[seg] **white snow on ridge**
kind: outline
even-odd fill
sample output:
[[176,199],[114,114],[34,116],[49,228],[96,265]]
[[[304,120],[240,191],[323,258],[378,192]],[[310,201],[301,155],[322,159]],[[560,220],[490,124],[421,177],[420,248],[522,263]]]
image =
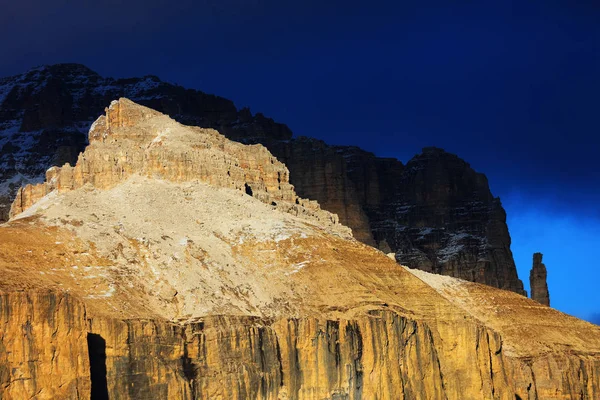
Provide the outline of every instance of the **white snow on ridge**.
[[112,82],[111,82],[107,84],[106,83],[95,86],[92,90],[92,94],[96,95],[99,94],[105,94],[110,91],[118,92],[120,88],[117,86]]
[[[48,154],[37,159],[33,158],[32,150],[38,143],[43,130],[24,132],[20,132],[22,121],[22,112],[9,120],[0,120],[0,149],[9,144],[15,146],[7,149],[0,159],[0,197],[13,197],[16,191],[20,186],[42,182],[45,177],[44,171],[52,165],[52,155]],[[99,76],[91,76],[87,71],[76,68],[70,72],[66,72],[63,83],[73,99],[73,109],[79,110],[84,97],[89,95],[93,97],[104,96],[110,98],[116,98],[122,96],[129,97],[135,100],[148,100],[160,97],[158,94],[148,95],[148,93],[163,84],[158,78],[150,76],[118,82],[112,78],[103,78]],[[0,108],[11,91],[17,91],[17,95],[21,97],[37,93],[45,86],[48,79],[52,74],[52,70],[45,66],[40,66],[18,75],[0,79]],[[84,114],[68,125],[60,128],[70,135],[76,135],[75,131],[86,136],[94,121]]]
[[455,257],[459,253],[465,249],[466,242],[472,241],[476,241],[481,244],[485,239],[485,238],[467,233],[463,232],[450,235],[449,240],[445,246],[437,251],[438,262],[444,263],[449,261]]
[[20,187],[24,186],[28,184],[36,184],[42,182],[43,178],[27,176],[20,173],[18,173],[8,179],[0,182],[0,196],[5,195],[10,195],[11,189],[16,190]]
[[14,83],[9,81],[3,83],[2,84],[0,80],[0,106],[1,106],[7,96],[14,86]]
[[430,227],[420,228],[418,240],[423,240],[426,236],[431,234],[433,232],[433,228]]

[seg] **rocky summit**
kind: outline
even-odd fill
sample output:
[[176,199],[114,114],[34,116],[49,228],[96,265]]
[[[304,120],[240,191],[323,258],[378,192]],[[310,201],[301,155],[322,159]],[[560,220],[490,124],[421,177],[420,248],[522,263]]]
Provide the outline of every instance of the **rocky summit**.
[[[231,141],[214,130],[183,125],[156,111],[123,98],[113,102],[90,127],[89,144],[76,162],[47,170],[45,181],[20,189],[12,205],[10,221],[0,227],[0,398],[5,399],[494,399],[600,399],[600,328],[507,290],[400,266],[383,252],[357,240],[335,215],[322,209],[317,202],[300,198],[291,183],[289,170],[262,145],[245,145]],[[413,200],[454,205],[441,194],[432,194],[422,201],[415,192]],[[484,186],[481,176],[474,175],[478,185]],[[438,149],[429,158],[439,159]]]
[[[105,78],[79,64],[59,64],[35,68],[21,75],[0,79],[0,220],[8,219],[11,204],[21,185],[42,183],[49,167],[66,163],[74,165],[87,144],[87,132],[97,117],[113,99],[124,97],[163,113],[184,124],[215,129],[232,140],[248,144],[263,144],[275,157],[289,167],[289,181],[299,196],[318,201],[323,209],[338,215],[341,223],[351,228],[356,239],[390,253],[403,265],[439,274],[452,276],[524,294],[510,249],[511,240],[506,223],[506,215],[498,198],[493,198],[484,175],[476,172],[465,161],[440,149],[428,148],[405,164],[395,159],[381,158],[355,147],[329,145],[319,140],[303,137],[293,137],[288,127],[258,113],[253,115],[248,108],[238,110],[230,100],[160,81],[156,76],[126,79]],[[25,191],[18,194],[23,205],[47,189],[36,187],[37,193]]]

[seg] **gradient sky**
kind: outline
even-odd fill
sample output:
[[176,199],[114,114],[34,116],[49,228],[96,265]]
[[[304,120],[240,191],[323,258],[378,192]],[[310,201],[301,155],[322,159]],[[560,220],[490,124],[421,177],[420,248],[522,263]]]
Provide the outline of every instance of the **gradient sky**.
[[476,169],[487,174],[494,194],[501,197],[507,213],[519,275],[527,287],[533,251],[541,251],[548,269],[552,306],[568,313],[600,323],[600,271],[596,257],[600,244],[600,137],[600,3],[596,1],[377,1],[193,0],[95,1],[0,1],[0,76],[17,74],[33,66],[62,62],[81,62],[105,76],[123,77],[153,74],[171,82],[230,98],[239,106],[248,106],[290,126],[296,135],[316,136],[332,144],[356,144],[381,156],[392,156],[405,162],[425,146],[434,145],[460,155]]

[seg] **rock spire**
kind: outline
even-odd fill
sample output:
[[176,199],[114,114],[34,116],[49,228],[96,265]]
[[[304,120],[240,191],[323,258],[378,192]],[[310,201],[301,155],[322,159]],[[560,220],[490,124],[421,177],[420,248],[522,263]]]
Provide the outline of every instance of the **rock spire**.
[[536,301],[546,306],[550,306],[550,299],[547,281],[547,271],[546,267],[542,262],[543,253],[533,253],[533,265],[530,272],[530,276],[531,298]]

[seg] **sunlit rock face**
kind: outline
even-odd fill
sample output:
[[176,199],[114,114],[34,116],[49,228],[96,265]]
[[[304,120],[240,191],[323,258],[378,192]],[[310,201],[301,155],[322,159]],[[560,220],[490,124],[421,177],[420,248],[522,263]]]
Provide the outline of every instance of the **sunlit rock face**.
[[[289,169],[289,181],[299,196],[318,201],[323,209],[338,215],[340,222],[352,229],[354,237],[387,253],[395,253],[398,261],[407,266],[524,293],[513,260],[505,214],[499,200],[491,195],[486,179],[458,157],[438,149],[428,148],[404,165],[399,160],[379,158],[356,147],[330,146],[321,141],[304,137],[294,138],[288,127],[258,113],[253,115],[248,109],[238,110],[230,100],[163,82],[153,76],[118,80],[102,77],[84,66],[76,64],[61,64],[36,68],[24,74],[0,80],[0,221],[8,218],[11,204],[21,186],[43,182],[49,167],[75,164],[88,141],[87,130],[113,99],[125,97],[166,114],[185,124],[214,129],[230,139],[247,144],[261,143]],[[25,204],[29,195],[41,195],[23,192]]]
[[63,192],[77,189],[86,185],[99,189],[110,189],[123,182],[133,175],[140,175],[175,182],[203,181],[213,186],[236,189],[267,204],[293,213],[309,215],[322,222],[332,224],[350,236],[350,229],[338,224],[338,216],[322,210],[316,202],[299,198],[289,182],[289,170],[261,145],[246,146],[229,140],[214,130],[181,125],[167,116],[123,98],[112,102],[105,115],[101,116],[92,124],[89,134],[89,146],[79,156],[75,166],[53,167],[46,172],[46,182],[35,185],[27,185],[18,191],[10,213],[11,217],[22,213],[42,198],[54,191]]
[[180,121],[192,125],[216,129],[235,138],[248,136],[257,137],[267,136],[283,139],[291,137],[291,133],[287,127],[259,114],[252,115],[246,110],[238,110],[230,100],[163,82],[154,76],[126,79],[104,78],[83,65],[75,64],[58,64],[35,68],[23,74],[0,79],[0,220],[7,220],[11,201],[19,187],[28,183],[38,183],[44,180],[45,171],[52,166],[60,166],[67,162],[74,166],[79,153],[86,147],[88,129],[95,120],[112,101],[121,97],[127,97],[170,115]]
[[132,399],[533,399],[598,398],[600,394],[600,327],[573,318],[513,292],[400,266],[379,250],[355,240],[347,228],[315,202],[299,198],[285,177],[288,170],[263,147],[232,142],[213,130],[184,126],[162,114],[123,98],[113,103],[90,129],[90,143],[75,164],[49,170],[46,182],[22,190],[13,207],[12,220],[0,227],[0,394],[3,399],[111,398]]

